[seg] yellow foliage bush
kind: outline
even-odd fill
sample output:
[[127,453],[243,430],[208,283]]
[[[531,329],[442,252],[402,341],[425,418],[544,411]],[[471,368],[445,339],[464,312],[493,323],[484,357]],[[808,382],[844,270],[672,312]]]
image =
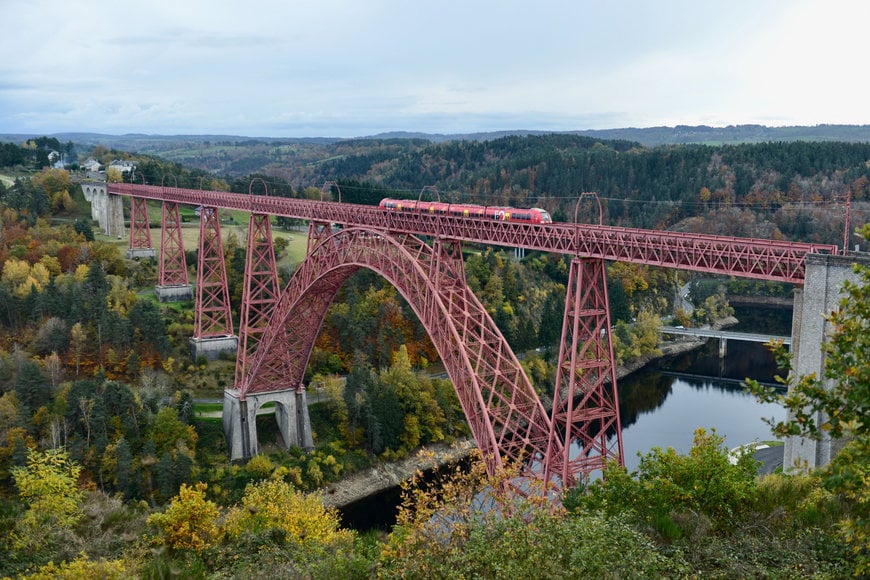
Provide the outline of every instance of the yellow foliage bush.
[[253,476],[265,479],[269,477],[274,469],[274,465],[268,457],[262,454],[257,454],[249,460],[245,467],[246,470]]
[[88,559],[86,555],[82,555],[71,562],[64,562],[58,565],[51,562],[41,568],[35,573],[20,577],[24,580],[78,580],[84,578],[97,578],[104,580],[126,579],[132,576],[131,572],[127,569],[123,561],[119,560],[105,560],[93,561]]
[[232,509],[226,517],[225,530],[229,539],[235,539],[245,534],[257,534],[270,529],[279,529],[285,532],[288,542],[294,542],[304,546],[317,544],[326,545],[352,539],[353,532],[340,529],[340,522],[336,511],[325,507],[317,494],[306,495],[296,490],[288,483],[276,480],[268,480],[250,484],[246,488],[240,504]]
[[221,512],[217,505],[205,498],[206,483],[198,483],[192,486],[182,485],[177,496],[174,497],[165,512],[153,514],[148,519],[148,524],[153,525],[160,529],[165,545],[174,550],[190,550],[200,552],[214,545],[221,540],[223,533],[217,522]]

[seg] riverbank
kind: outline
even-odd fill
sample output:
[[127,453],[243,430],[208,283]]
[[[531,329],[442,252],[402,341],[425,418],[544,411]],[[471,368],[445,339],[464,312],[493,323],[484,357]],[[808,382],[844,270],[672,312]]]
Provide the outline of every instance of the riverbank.
[[[426,447],[415,456],[400,461],[380,463],[373,467],[353,474],[320,490],[325,505],[329,507],[341,508],[390,488],[395,487],[412,477],[418,470],[425,471],[468,457],[475,448],[474,440],[461,440],[455,446],[435,445]],[[689,352],[703,346],[707,340],[693,337],[685,337],[678,340],[664,341],[660,343],[658,354],[649,354],[616,368],[617,379],[621,379],[645,367],[655,361]],[[729,317],[718,321],[713,326],[716,330],[737,324],[737,318]]]
[[410,479],[419,471],[425,472],[450,463],[454,463],[470,456],[476,447],[472,439],[463,439],[452,445],[439,444],[425,447],[414,456],[396,462],[382,462],[370,468],[353,474],[320,490],[324,506],[339,508],[343,507],[388,489],[399,486],[402,482]]

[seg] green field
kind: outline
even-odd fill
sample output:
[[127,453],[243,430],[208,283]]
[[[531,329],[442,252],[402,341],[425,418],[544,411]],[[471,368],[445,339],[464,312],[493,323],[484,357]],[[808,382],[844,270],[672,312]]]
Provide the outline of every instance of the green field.
[[[287,267],[296,265],[304,259],[307,249],[307,231],[284,231],[273,226],[273,240],[285,239],[289,242],[286,249],[278,259],[278,265]],[[243,247],[247,240],[248,215],[243,212],[239,212],[239,216],[234,218],[234,223],[221,224],[221,234],[225,243],[228,236],[234,236]],[[198,221],[182,223],[182,240],[186,251],[192,251],[197,249],[199,244],[199,226]],[[119,246],[123,249],[129,246],[129,225],[125,237],[120,240],[97,234],[97,237]],[[155,250],[160,250],[162,228],[151,226],[151,234],[152,244]],[[159,214],[155,219],[152,215],[151,223],[161,223]]]

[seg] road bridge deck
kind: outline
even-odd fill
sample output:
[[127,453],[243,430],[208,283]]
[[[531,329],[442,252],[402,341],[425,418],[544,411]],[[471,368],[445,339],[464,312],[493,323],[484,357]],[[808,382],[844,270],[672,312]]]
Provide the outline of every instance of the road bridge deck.
[[733,340],[740,340],[750,342],[767,343],[776,341],[787,345],[791,344],[792,338],[788,336],[753,333],[721,330],[717,330],[709,328],[684,328],[672,326],[662,326],[659,333],[674,335],[693,336],[705,338],[715,338]]

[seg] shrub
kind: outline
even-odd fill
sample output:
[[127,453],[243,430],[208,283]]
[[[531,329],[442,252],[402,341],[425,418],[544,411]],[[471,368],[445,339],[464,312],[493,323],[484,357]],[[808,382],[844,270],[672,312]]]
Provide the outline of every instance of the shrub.
[[694,444],[689,454],[682,456],[671,448],[664,450],[656,448],[641,458],[637,473],[629,474],[624,468],[612,465],[606,470],[604,479],[590,486],[588,496],[572,498],[577,506],[613,514],[626,512],[636,514],[642,521],[653,526],[671,540],[683,534],[672,517],[676,513],[687,511],[703,514],[709,518],[714,529],[727,530],[741,517],[749,516],[758,496],[756,481],[757,462],[748,454],[742,455],[735,464],[731,463],[722,437],[699,428],[695,434]]
[[157,527],[162,535],[162,543],[173,550],[189,550],[200,552],[210,547],[220,540],[222,532],[217,523],[220,514],[218,506],[214,503],[205,499],[206,483],[198,483],[192,486],[182,484],[178,494],[172,500],[165,512],[153,514],[148,519],[148,523]]

